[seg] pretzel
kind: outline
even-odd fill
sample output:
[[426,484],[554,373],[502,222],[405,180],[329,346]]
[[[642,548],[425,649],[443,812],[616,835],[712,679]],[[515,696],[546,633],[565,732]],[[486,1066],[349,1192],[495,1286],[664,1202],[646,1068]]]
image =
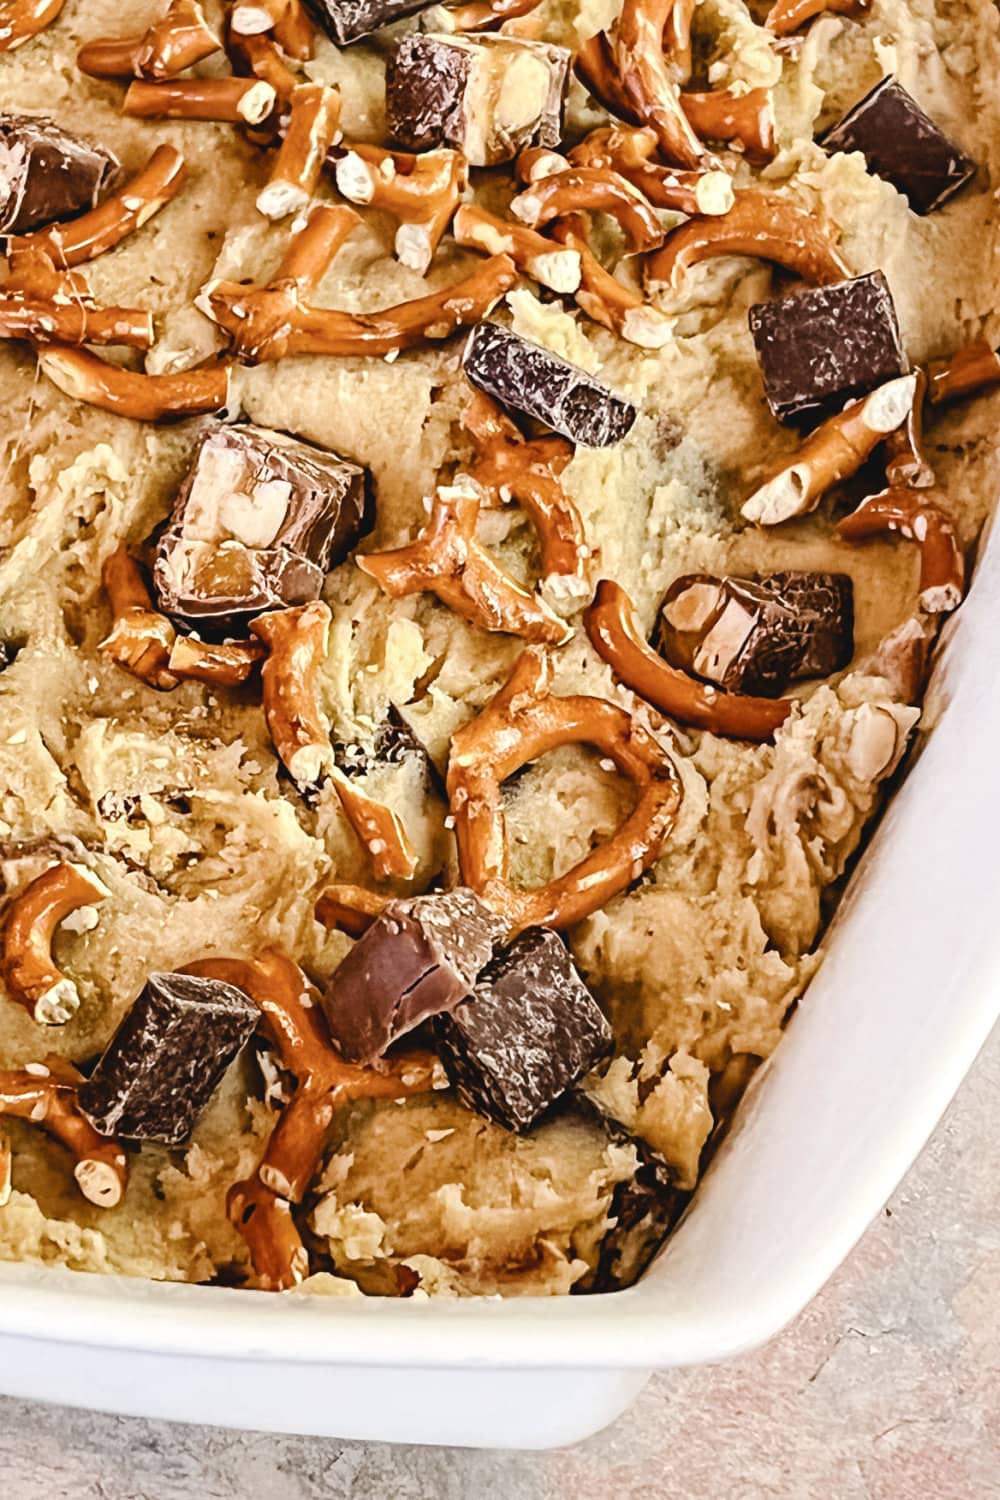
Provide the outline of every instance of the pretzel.
[[547,176],[568,170],[572,164],[568,157],[548,147],[529,147],[521,150],[514,162],[514,171],[518,181],[527,184],[543,180]]
[[692,220],[671,232],[662,248],[649,256],[646,262],[646,281],[665,284],[678,293],[689,270],[696,264],[718,256],[749,255],[775,262],[812,283],[824,284],[852,276],[851,270],[832,243],[824,223],[789,200],[754,190],[738,191],[734,205],[724,216]]
[[581,284],[575,295],[576,303],[586,315],[638,347],[659,349],[673,338],[673,321],[647,302],[640,292],[626,286],[606,270],[590,249],[587,234],[587,223],[584,215],[571,215],[552,224],[552,234],[556,240],[580,256]]
[[218,643],[205,642],[195,637],[180,635],[173,641],[167,664],[170,675],[179,680],[192,680],[216,687],[233,687],[246,681],[266,654],[266,649],[262,643],[257,641]]
[[256,204],[258,211],[271,220],[278,220],[306,209],[318,185],[327,154],[337,135],[341,108],[340,90],[316,83],[303,83],[293,88],[287,130],[271,172],[269,183],[258,194]]
[[9,1137],[5,1130],[0,1129],[0,1208],[4,1207],[10,1202],[13,1187],[12,1176],[12,1153]]
[[[453,735],[447,780],[463,882],[508,924],[510,937],[537,924],[562,929],[580,922],[634,882],[657,858],[672,828],[682,799],[681,784],[671,757],[635,718],[615,703],[589,696],[554,697],[551,692],[551,663],[543,650],[530,646],[519,658],[507,682],[479,714]],[[533,890],[510,886],[502,785],[518,769],[551,750],[570,743],[590,744],[612,760],[620,773],[634,782],[638,796],[633,810],[616,832],[566,873]]]
[[11,51],[28,41],[55,20],[63,9],[66,0],[8,0],[0,5],[0,54]]
[[869,0],[777,0],[766,16],[765,27],[777,37],[787,36],[798,30],[809,20],[820,14],[830,12],[842,14],[867,9]]
[[102,567],[102,582],[109,597],[113,618],[111,633],[98,645],[98,650],[124,670],[158,691],[167,691],[177,687],[178,681],[169,664],[176,637],[174,626],[166,616],[154,610],[151,596],[139,566],[122,545],[106,558]]
[[51,1054],[44,1063],[32,1063],[21,1069],[0,1070],[0,1115],[19,1118],[38,1124],[76,1157],[73,1175],[83,1197],[96,1206],[109,1209],[120,1204],[127,1182],[127,1156],[116,1138],[100,1135],[81,1111],[77,1102],[78,1073],[62,1058]]
[[115,79],[132,76],[153,81],[171,78],[222,48],[220,40],[208,25],[198,0],[172,0],[166,14],[140,35],[117,39],[102,38],[86,43],[77,55],[77,67],[87,75],[100,78]]
[[429,590],[455,612],[481,629],[562,645],[572,636],[572,630],[535,594],[528,593],[496,563],[475,539],[475,532],[482,501],[477,490],[459,486],[438,488],[427,524],[413,542],[395,549],[356,557],[357,564],[391,599]]
[[683,213],[690,216],[724,214],[732,207],[734,196],[731,177],[723,170],[682,171],[657,164],[651,159],[657,152],[656,134],[650,129],[618,125],[594,130],[569,152],[569,161],[573,166],[612,170],[624,178],[655,207]]
[[[291,96],[302,80],[287,64],[283,50],[266,34],[236,34],[231,27],[226,34],[226,50],[235,73],[241,76],[252,76],[268,84],[274,89],[277,102],[282,107],[290,106]],[[267,127],[273,122],[269,120],[262,127],[270,140],[272,133]]]
[[[654,128],[663,157],[681,167],[696,168],[703,164],[707,154],[704,146],[690,125],[680,103],[678,80],[683,80],[690,62],[690,51],[674,24],[678,15],[691,15],[687,5],[678,11],[677,0],[625,0],[618,21],[614,52],[618,78],[623,93],[642,123]],[[673,62],[665,55],[664,46],[676,48]]]
[[703,92],[686,90],[680,97],[681,108],[689,124],[698,136],[742,149],[749,159],[759,162],[771,161],[776,151],[776,124],[771,90],[763,86],[741,93],[726,89]]
[[885,437],[908,420],[917,384],[917,375],[907,375],[891,380],[825,421],[810,434],[790,461],[754,492],[742,507],[743,517],[767,527],[813,511],[828,488],[855,473]]
[[38,367],[53,384],[71,398],[119,415],[141,421],[175,420],[210,413],[226,414],[230,403],[230,371],[226,365],[216,364],[174,374],[148,375],[131,371],[105,361],[82,348],[51,346],[39,350]]
[[256,78],[221,77],[217,78],[194,78],[159,82],[133,81],[126,92],[121,112],[126,116],[136,118],[162,118],[230,123],[241,125],[259,125],[271,115],[276,102],[276,91],[271,84]]
[[574,455],[574,446],[556,435],[527,440],[501,409],[482,392],[476,392],[462,415],[462,426],[471,436],[478,455],[468,474],[492,505],[517,501],[531,518],[539,538],[543,574],[548,577],[582,577],[589,550],[581,516],[573,501],[566,495],[559,477]]
[[115,345],[149,349],[154,337],[152,314],[142,310],[117,307],[98,307],[81,278],[69,273],[58,273],[51,259],[40,249],[16,251],[10,258],[10,277],[0,292],[0,338],[26,339],[36,344],[49,343]]
[[468,163],[461,152],[445,149],[417,154],[387,151],[370,145],[354,145],[335,162],[335,174],[338,191],[351,202],[383,210],[400,220],[395,237],[395,252],[401,263],[422,273],[427,269],[468,184]]
[[346,817],[370,858],[373,872],[377,879],[411,879],[416,869],[418,860],[401,819],[393,809],[365,795],[335,768],[329,773]]
[[756,742],[770,740],[791,711],[792,703],[783,699],[774,700],[726,692],[672,667],[650,647],[640,633],[631,599],[618,584],[605,578],[598,585],[595,598],[585,615],[585,627],[595,651],[610,667],[623,684],[674,721],[721,736]]
[[334,1049],[324,1024],[317,994],[297,965],[277,950],[269,948],[250,960],[204,959],[188,966],[183,972],[232,984],[243,990],[260,1008],[265,1029],[283,1068],[295,1078],[295,1091],[280,1113],[253,1179],[232,1184],[226,1200],[230,1220],[247,1242],[261,1288],[281,1291],[302,1281],[308,1272],[308,1255],[293,1221],[291,1204],[302,1202],[318,1169],[335,1113],[353,1100],[364,1098],[401,1098],[435,1086],[435,1061],[431,1055],[413,1052],[380,1065],[379,1070],[348,1064]]
[[491,31],[499,29],[506,23],[527,15],[538,9],[542,0],[469,0],[469,3],[447,8],[449,27],[460,33]]
[[607,168],[573,167],[568,171],[545,176],[513,199],[509,208],[515,216],[533,227],[541,227],[557,219],[579,212],[603,212],[615,218],[625,236],[630,250],[639,254],[651,250],[663,243],[664,231],[653,209],[639,190],[618,173]]
[[572,294],[579,288],[581,277],[580,253],[572,248],[558,248],[548,239],[523,225],[502,219],[473,204],[462,204],[455,214],[452,230],[456,242],[463,247],[477,249],[488,255],[504,254],[510,257],[519,270],[557,293]]
[[928,366],[928,395],[932,404],[941,404],[967,395],[1000,382],[1000,350],[995,350],[984,341],[976,341],[946,358],[931,361]]
[[948,613],[958,607],[963,597],[965,571],[963,559],[952,524],[945,512],[925,492],[896,486],[868,498],[853,512],[837,524],[837,535],[849,542],[862,542],[868,539],[895,533],[917,545],[920,552],[919,605],[928,614]]
[[912,403],[905,422],[885,439],[885,450],[887,455],[886,478],[890,487],[922,489],[932,486],[936,477],[923,449],[923,410],[928,384],[926,371],[918,368],[915,372],[916,381]]
[[230,22],[233,32],[242,38],[266,33],[270,33],[280,48],[288,55],[298,60],[308,60],[312,56],[315,30],[300,0],[237,0],[231,11]]
[[23,1006],[40,1026],[63,1025],[75,1015],[81,1002],[76,984],[55,965],[51,949],[57,927],[72,912],[104,902],[110,891],[85,866],[64,861],[49,867],[11,901],[4,921],[2,975],[10,999]]
[[161,145],[155,149],[142,171],[104,200],[101,204],[68,223],[56,224],[27,235],[9,237],[6,246],[8,255],[31,249],[43,250],[60,268],[75,267],[92,260],[119,244],[124,238],[142,228],[156,213],[176,196],[186,181],[187,171],[182,154],[172,145]]
[[327,928],[340,930],[355,938],[360,937],[385,908],[389,898],[369,891],[362,887],[349,884],[334,884],[324,889],[317,900],[314,913],[317,921]]

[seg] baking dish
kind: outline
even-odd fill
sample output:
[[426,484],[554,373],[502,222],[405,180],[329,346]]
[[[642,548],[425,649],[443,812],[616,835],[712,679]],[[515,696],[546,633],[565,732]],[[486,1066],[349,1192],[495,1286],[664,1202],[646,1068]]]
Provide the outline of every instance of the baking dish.
[[623,1411],[653,1369],[724,1359],[769,1339],[803,1307],[843,1259],[914,1159],[1000,1014],[1000,931],[995,904],[1000,802],[992,792],[1000,727],[998,619],[1000,615],[1000,542],[993,528],[965,604],[945,633],[927,701],[928,736],[855,874],[826,940],[828,955],[771,1063],[759,1072],[684,1221],[641,1283],[627,1291],[581,1298],[433,1300],[329,1300],[130,1280],[13,1265],[0,1266],[0,1389],[8,1394],[124,1413],[252,1428],[410,1442],[536,1447],[568,1443],[593,1432]]

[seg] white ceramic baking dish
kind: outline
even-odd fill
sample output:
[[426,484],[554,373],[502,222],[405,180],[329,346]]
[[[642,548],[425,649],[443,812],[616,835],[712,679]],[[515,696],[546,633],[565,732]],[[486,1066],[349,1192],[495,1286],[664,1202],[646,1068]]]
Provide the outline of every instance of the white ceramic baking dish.
[[803,1307],[842,1260],[912,1162],[1000,1014],[1000,909],[997,905],[1000,798],[996,791],[1000,730],[1000,540],[995,527],[967,602],[946,635],[930,700],[938,723],[893,802],[840,908],[826,959],[772,1063],[760,1073],[680,1228],[642,1283],[623,1293],[567,1299],[346,1302],[140,1282],[12,1266],[0,1267],[0,1388],[4,1393],[119,1412],[243,1427],[388,1440],[506,1446],[548,1446],[580,1439],[622,1412],[654,1368],[718,1360],[769,1339]]

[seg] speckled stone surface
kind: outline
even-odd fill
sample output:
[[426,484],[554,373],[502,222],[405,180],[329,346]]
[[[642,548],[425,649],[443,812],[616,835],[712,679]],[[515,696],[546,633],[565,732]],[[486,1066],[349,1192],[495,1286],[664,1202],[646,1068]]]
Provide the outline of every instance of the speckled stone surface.
[[464,1500],[487,1494],[502,1500],[863,1500],[988,1500],[1000,1492],[1000,1039],[998,1029],[917,1165],[841,1271],[790,1329],[766,1349],[722,1367],[670,1373],[655,1377],[630,1412],[610,1429],[576,1448],[547,1454],[422,1449],[233,1433],[86,1414],[8,1400],[0,1402],[0,1493],[26,1500],[353,1500]]

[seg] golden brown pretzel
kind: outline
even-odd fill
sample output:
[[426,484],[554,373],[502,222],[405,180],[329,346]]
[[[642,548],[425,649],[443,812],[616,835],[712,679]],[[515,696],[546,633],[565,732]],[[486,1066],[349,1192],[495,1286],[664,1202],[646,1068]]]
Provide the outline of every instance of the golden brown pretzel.
[[133,37],[96,39],[84,45],[77,55],[77,67],[89,76],[112,79],[133,77],[155,81],[171,78],[221,49],[221,41],[209,26],[198,0],[172,0],[165,15],[141,34]]
[[843,14],[867,9],[869,0],[777,0],[768,13],[764,24],[775,36],[784,37],[797,31],[809,20],[820,14],[830,12]]
[[277,220],[302,212],[308,205],[317,188],[327,155],[337,136],[341,107],[340,90],[316,83],[302,83],[293,89],[289,100],[290,108],[286,132],[271,171],[269,182],[257,195],[256,206],[266,218]]
[[123,544],[106,558],[102,567],[102,580],[112,610],[113,622],[110,632],[97,649],[124,670],[158,691],[169,691],[177,686],[178,678],[170,669],[170,659],[176,640],[176,630],[168,618],[154,609],[151,595],[139,566]]
[[984,341],[976,341],[947,357],[931,361],[928,366],[928,395],[932,404],[941,404],[967,395],[1000,382],[1000,353]]
[[551,240],[522,224],[500,218],[475,204],[462,204],[454,215],[453,234],[457,244],[476,249],[488,255],[503,254],[509,256],[521,272],[554,291],[564,294],[574,294],[579,287],[581,278],[580,255],[575,249],[555,247]]
[[759,87],[740,94],[726,88],[704,92],[688,91],[681,94],[680,102],[682,110],[692,129],[703,139],[736,146],[742,149],[747,158],[756,162],[766,162],[774,157],[776,150],[776,125],[772,93],[769,88]]
[[340,930],[355,938],[360,937],[381,913],[390,898],[355,885],[342,883],[325,887],[317,900],[314,913],[317,921],[328,928]]
[[2,974],[10,998],[28,1010],[34,1020],[41,1025],[63,1025],[79,1010],[80,996],[75,983],[58,968],[52,957],[52,945],[58,925],[71,913],[83,907],[91,907],[104,901],[109,893],[103,883],[83,865],[62,861],[42,873],[11,901],[4,916]]
[[66,0],[8,0],[0,5],[0,54],[13,50],[25,43],[54,21],[63,9]]
[[540,228],[557,219],[579,212],[601,212],[615,217],[632,252],[641,253],[652,250],[663,242],[664,232],[655,212],[640,190],[613,169],[581,166],[543,177],[513,199],[510,207],[513,214],[533,228]]
[[127,1184],[127,1156],[116,1138],[101,1136],[80,1110],[77,1101],[78,1073],[66,1060],[56,1055],[49,1055],[43,1063],[32,1063],[23,1068],[0,1070],[0,1116],[14,1117],[38,1124],[71,1152],[76,1159],[73,1175],[83,1196],[98,1207],[113,1208],[119,1204]]
[[0,293],[0,338],[26,339],[37,345],[45,343],[114,345],[148,349],[154,338],[152,314],[140,309],[98,306],[82,278],[69,272],[58,272],[49,256],[39,248],[14,251],[9,260],[10,274]]
[[[511,936],[536,924],[564,928],[581,921],[627,887],[656,860],[673,827],[683,794],[673,760],[651,733],[623,708],[606,700],[579,695],[559,698],[551,694],[551,666],[543,649],[531,647],[521,655],[508,680],[480,714],[453,735],[447,780],[463,882],[507,923]],[[620,773],[634,782],[638,795],[634,810],[609,839],[566,873],[531,891],[510,886],[502,783],[525,764],[564,744],[590,744],[612,760]]]
[[683,50],[672,63],[663,50],[672,43],[666,31],[676,13],[678,0],[624,0],[614,44],[614,57],[621,91],[641,123],[649,125],[656,133],[660,150],[666,160],[686,168],[696,168],[703,164],[708,152],[692,128],[681,106],[678,79],[684,77],[685,55]]
[[272,85],[259,78],[220,77],[216,78],[192,78],[159,82],[133,81],[126,92],[122,108],[123,115],[138,118],[163,118],[228,123],[254,126],[262,124],[271,114],[276,102],[276,92]]
[[961,602],[964,588],[964,562],[951,521],[941,507],[932,500],[927,492],[895,486],[866,499],[857,509],[838,523],[837,535],[850,542],[861,542],[873,538],[895,534],[918,545],[920,557],[919,605],[928,614],[941,614],[956,609]]
[[575,294],[575,302],[588,317],[617,333],[623,339],[639,347],[656,349],[664,346],[673,336],[673,323],[666,315],[647,301],[640,292],[625,285],[605,268],[589,248],[587,217],[578,214],[556,221],[551,228],[552,237],[566,247],[575,250],[580,258],[581,283]]
[[904,424],[885,439],[886,465],[886,478],[890,487],[922,489],[931,487],[935,481],[934,471],[924,451],[923,438],[923,421],[928,382],[926,370],[919,368],[915,371],[916,382],[909,413]]
[[338,191],[351,202],[383,210],[398,219],[394,250],[401,263],[421,272],[425,272],[459,204],[468,182],[468,165],[463,153],[446,148],[416,154],[389,150],[365,144],[354,144],[337,157],[334,170]]
[[301,61],[307,60],[312,57],[315,29],[300,0],[238,0],[231,8],[231,25],[233,32],[242,38],[263,35],[273,36],[274,40],[287,55]]
[[266,654],[264,645],[257,641],[218,643],[206,642],[192,636],[181,635],[173,642],[168,661],[169,673],[180,680],[190,680],[217,687],[232,687],[247,681]]
[[683,213],[689,216],[723,214],[732,207],[734,196],[731,176],[720,168],[686,171],[661,165],[654,160],[657,150],[656,134],[652,130],[619,124],[594,130],[567,153],[573,166],[612,170],[632,184],[654,207]]

